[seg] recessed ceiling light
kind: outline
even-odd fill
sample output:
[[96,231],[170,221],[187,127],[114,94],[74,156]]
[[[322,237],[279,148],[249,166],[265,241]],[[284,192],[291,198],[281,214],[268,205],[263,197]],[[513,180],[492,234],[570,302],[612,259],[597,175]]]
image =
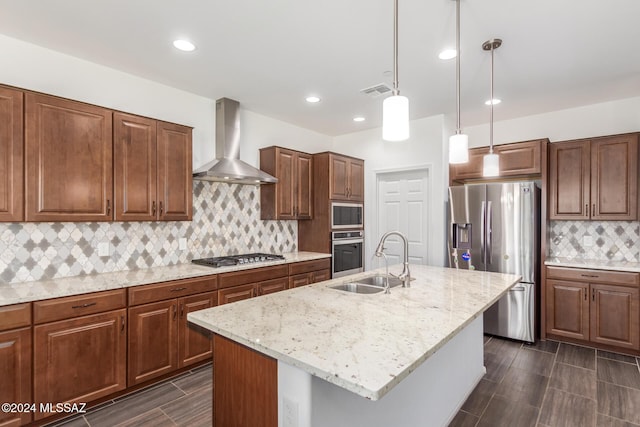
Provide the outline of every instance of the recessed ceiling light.
[[441,51],[438,56],[440,60],[447,60],[455,58],[457,55],[457,51],[454,49],[446,49],[442,51]]
[[320,98],[316,96],[309,96],[305,98],[308,103],[316,103],[320,102]]
[[357,116],[353,118],[353,121],[356,122],[361,122],[365,121],[365,117],[359,116]]
[[485,105],[489,105],[488,106],[492,104],[495,105],[499,104],[503,101],[501,99],[495,98],[493,100],[489,100],[485,101]]
[[183,51],[190,52],[194,50],[195,50],[195,45],[192,43],[186,40],[180,39],[173,41],[173,46],[178,49]]

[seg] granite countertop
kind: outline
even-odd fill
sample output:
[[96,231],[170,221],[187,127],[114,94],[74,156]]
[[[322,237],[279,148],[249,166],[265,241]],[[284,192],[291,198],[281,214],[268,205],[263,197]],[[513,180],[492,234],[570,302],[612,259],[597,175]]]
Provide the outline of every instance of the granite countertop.
[[[372,271],[344,277],[188,314],[188,320],[216,333],[371,400],[378,400],[492,304],[519,280],[520,276],[418,265],[411,265],[411,274],[415,279],[409,288],[393,287],[390,294],[357,294],[332,289],[328,287],[373,275]],[[400,273],[400,265],[390,268],[393,273]]]
[[550,266],[568,267],[603,270],[610,270],[632,272],[640,272],[640,263],[636,262],[625,261],[597,260],[584,259],[561,257],[546,258],[545,265]]
[[282,264],[306,261],[332,257],[328,254],[309,252],[283,253],[285,259],[272,261],[215,268],[197,265],[190,263],[144,269],[114,272],[88,275],[12,284],[0,284],[0,306],[88,293],[189,278],[219,274],[227,272],[236,271]]

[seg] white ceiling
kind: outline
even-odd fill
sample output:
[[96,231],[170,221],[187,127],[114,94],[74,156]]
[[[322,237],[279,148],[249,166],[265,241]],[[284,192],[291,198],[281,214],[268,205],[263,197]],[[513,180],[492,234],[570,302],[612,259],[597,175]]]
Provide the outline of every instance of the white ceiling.
[[[214,99],[223,96],[236,99],[249,110],[333,136],[381,125],[382,98],[371,98],[360,93],[363,88],[392,81],[393,0],[73,0],[0,0],[0,33]],[[503,38],[503,46],[495,52],[495,95],[505,101],[494,109],[496,121],[581,105],[640,95],[640,0],[539,0],[526,2],[514,0],[461,0],[462,126],[487,122],[489,108],[482,104],[489,96],[490,54],[481,50],[482,42],[494,37]],[[455,45],[455,2],[451,0],[399,0],[399,76],[401,93],[410,99],[412,119],[455,111],[455,60],[441,61],[436,57],[441,49]],[[195,42],[197,50],[191,53],[178,52],[170,43],[181,36]],[[323,100],[317,105],[306,104],[304,96],[317,93]],[[364,115],[367,120],[361,124],[351,121],[354,115]]]

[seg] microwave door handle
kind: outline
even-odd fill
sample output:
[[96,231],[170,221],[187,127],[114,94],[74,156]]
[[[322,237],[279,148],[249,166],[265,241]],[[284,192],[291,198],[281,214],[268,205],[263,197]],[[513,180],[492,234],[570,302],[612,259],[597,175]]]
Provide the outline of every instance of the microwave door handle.
[[486,216],[485,207],[485,203],[484,200],[481,204],[481,216],[480,247],[480,252],[482,263],[485,263],[485,228]]

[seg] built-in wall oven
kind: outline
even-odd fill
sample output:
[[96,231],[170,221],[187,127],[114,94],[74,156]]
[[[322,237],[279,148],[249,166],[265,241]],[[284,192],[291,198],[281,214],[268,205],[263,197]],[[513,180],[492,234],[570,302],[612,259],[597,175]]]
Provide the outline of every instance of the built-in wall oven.
[[363,220],[364,216],[363,211],[363,204],[359,203],[333,202],[331,204],[331,226],[332,230],[343,229],[359,229],[363,228]]
[[332,232],[332,277],[335,278],[349,275],[364,271],[364,239],[362,230],[336,231]]

